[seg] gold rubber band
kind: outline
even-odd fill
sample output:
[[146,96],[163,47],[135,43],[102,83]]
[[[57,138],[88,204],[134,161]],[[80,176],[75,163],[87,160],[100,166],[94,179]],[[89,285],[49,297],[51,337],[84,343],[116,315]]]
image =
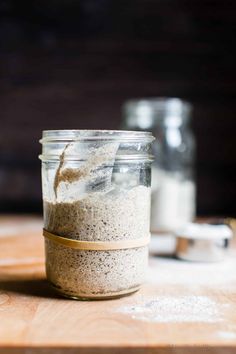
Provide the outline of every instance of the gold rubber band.
[[150,235],[149,233],[148,237],[135,239],[131,240],[113,241],[109,242],[95,241],[84,241],[72,239],[70,239],[51,233],[44,229],[43,230],[43,235],[45,238],[57,243],[74,249],[85,250],[97,250],[95,251],[102,250],[100,251],[107,250],[114,250],[134,248],[138,248],[146,246],[149,243],[150,239]]

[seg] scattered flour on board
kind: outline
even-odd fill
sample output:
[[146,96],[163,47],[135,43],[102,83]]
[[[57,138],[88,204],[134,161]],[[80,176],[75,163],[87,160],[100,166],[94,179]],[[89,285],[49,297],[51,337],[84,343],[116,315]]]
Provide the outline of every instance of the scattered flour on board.
[[134,319],[151,322],[167,323],[188,322],[201,322],[214,323],[222,320],[221,315],[220,306],[212,299],[206,296],[199,296],[192,295],[188,296],[159,296],[155,298],[148,297],[135,301],[129,305],[123,306],[117,309],[118,312],[129,315]]
[[234,331],[221,331],[217,332],[217,334],[221,339],[228,340],[235,340],[236,338],[236,331],[232,332]]
[[184,262],[179,260],[153,257],[150,258],[150,265],[147,276],[147,280],[149,284],[153,284],[160,286],[169,284],[172,285],[179,285],[193,288],[208,287],[217,289],[222,288],[226,290],[229,289],[236,289],[236,272],[234,271],[236,268],[236,257],[232,254],[227,257],[223,262],[215,263],[206,263]]
[[1,220],[0,237],[0,238],[9,237],[17,237],[15,236],[22,237],[23,232],[24,233],[28,233],[33,232],[31,233],[41,232],[43,225],[43,224],[41,220],[42,219],[30,221],[32,220],[27,220],[21,219],[23,220],[17,220],[16,223],[12,222],[13,221],[7,222]]

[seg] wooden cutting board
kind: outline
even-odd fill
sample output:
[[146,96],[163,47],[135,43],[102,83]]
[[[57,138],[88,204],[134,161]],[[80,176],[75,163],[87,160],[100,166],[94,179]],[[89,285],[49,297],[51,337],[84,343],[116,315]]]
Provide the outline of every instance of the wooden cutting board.
[[140,291],[133,295],[117,300],[85,302],[65,299],[56,296],[45,281],[42,228],[42,221],[38,217],[0,217],[0,353],[55,354],[101,354],[156,353],[160,354],[175,353],[179,354],[212,353],[236,353],[236,250],[232,249],[225,262],[213,264],[198,264],[179,261],[175,259],[151,256],[147,282]]

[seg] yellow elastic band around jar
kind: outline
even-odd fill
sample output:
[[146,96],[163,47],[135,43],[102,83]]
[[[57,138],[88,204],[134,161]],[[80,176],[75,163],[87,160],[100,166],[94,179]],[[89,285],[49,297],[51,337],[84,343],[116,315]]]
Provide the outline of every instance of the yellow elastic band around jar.
[[99,251],[99,250],[103,251],[108,250],[116,250],[134,248],[138,248],[146,246],[149,243],[150,239],[150,233],[147,237],[130,240],[112,241],[108,242],[96,241],[84,241],[72,239],[70,239],[57,235],[47,231],[47,230],[43,229],[43,236],[47,239],[70,248],[82,250],[94,250]]

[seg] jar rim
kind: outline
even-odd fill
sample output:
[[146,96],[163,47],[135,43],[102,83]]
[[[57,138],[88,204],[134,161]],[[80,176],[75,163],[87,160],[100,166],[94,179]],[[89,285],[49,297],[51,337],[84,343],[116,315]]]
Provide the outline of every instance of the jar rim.
[[83,141],[98,140],[121,141],[138,141],[143,140],[147,142],[151,142],[156,139],[151,132],[145,131],[140,131],[118,130],[76,130],[44,130],[42,133],[42,138],[39,143],[48,143],[58,141],[69,141],[78,140]]

